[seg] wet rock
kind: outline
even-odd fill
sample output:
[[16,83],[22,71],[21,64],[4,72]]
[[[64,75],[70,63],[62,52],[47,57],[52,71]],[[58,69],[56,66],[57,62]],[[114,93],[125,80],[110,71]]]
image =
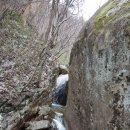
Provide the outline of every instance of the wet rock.
[[60,65],[59,68],[59,74],[68,74],[68,69],[66,65]]

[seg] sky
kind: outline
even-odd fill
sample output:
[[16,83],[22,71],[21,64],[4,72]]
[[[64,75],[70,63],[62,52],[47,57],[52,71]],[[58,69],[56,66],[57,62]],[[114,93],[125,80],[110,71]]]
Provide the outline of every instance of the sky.
[[99,8],[100,7],[109,0],[85,0],[85,3],[83,4],[82,11],[83,18],[86,20],[88,20]]

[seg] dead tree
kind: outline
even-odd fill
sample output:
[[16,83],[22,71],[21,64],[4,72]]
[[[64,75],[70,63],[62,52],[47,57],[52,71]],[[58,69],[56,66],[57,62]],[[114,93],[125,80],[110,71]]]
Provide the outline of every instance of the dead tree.
[[[65,21],[66,21],[71,17],[73,17],[67,15],[69,7],[73,4],[74,0],[65,0],[64,3],[60,3],[60,0],[52,0],[51,7],[50,16],[48,25],[47,29],[45,33],[44,39],[43,43],[44,41],[44,45],[42,49],[42,50],[39,55],[39,61],[35,70],[33,74],[30,78],[30,79],[26,85],[25,88],[30,84],[33,78],[33,77],[36,73],[37,70],[38,72],[38,78],[37,83],[38,81],[38,86],[40,86],[41,78],[43,70],[43,69],[47,63],[47,58],[48,60],[51,56],[52,58],[52,51],[55,47],[57,43],[58,33],[61,26],[62,25],[63,25]],[[62,9],[60,8],[62,5]]]

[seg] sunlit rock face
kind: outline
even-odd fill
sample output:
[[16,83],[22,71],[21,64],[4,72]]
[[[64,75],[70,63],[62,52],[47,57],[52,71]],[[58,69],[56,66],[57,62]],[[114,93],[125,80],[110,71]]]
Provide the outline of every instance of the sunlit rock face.
[[66,114],[66,118],[68,122],[69,128],[72,130],[129,130],[130,128],[130,74],[130,12],[129,14],[130,6],[130,0],[111,0],[100,9],[97,12],[88,22],[84,27],[76,41],[71,53],[70,64],[70,69],[69,90],[67,104]]

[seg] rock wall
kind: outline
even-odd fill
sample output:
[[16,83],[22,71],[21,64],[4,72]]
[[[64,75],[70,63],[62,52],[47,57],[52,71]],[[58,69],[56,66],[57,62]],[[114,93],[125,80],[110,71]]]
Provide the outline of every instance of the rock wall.
[[96,12],[96,13],[87,23],[81,31],[79,36],[76,41],[71,53],[70,64],[70,73],[69,92],[67,105],[66,112],[66,117],[70,130],[130,130],[130,122],[129,118],[130,114],[130,12],[129,14],[130,6],[130,1],[126,0],[110,0],[109,2]]

